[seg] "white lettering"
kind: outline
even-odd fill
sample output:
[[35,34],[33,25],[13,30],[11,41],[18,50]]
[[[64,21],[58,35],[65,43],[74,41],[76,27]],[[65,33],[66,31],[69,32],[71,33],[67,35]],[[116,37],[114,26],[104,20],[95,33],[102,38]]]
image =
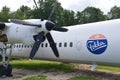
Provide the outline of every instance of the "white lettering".
[[92,50],[90,51],[95,51],[102,48],[107,46],[106,43],[105,43],[101,41],[97,40],[96,42],[94,41],[92,45],[91,43],[88,47]]

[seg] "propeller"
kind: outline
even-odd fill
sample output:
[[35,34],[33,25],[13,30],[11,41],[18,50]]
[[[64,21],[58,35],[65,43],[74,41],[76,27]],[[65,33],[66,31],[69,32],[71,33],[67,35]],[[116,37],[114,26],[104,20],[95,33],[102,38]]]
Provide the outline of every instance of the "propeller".
[[40,32],[39,34],[34,36],[35,43],[34,44],[32,49],[30,53],[30,57],[28,58],[32,59],[35,55],[36,51],[37,52],[41,42],[43,42],[44,34],[44,32]]
[[59,54],[55,43],[50,33],[47,33],[46,37],[47,37],[49,43],[51,48],[52,48],[52,50],[57,58],[58,56],[59,58]]
[[48,21],[48,19],[45,23],[45,27],[37,24],[29,23],[29,22],[16,19],[11,19],[8,21],[15,23],[23,25],[27,25],[40,28],[40,29],[44,28],[42,29],[46,29],[44,30],[43,31],[38,33],[38,34],[33,36],[33,37],[35,41],[35,42],[31,51],[30,54],[29,58],[32,59],[33,59],[33,58],[38,50],[41,43],[42,42],[45,40],[46,37],[48,41],[50,45],[50,46],[56,57],[59,57],[59,53],[53,38],[52,37],[50,32],[51,30],[63,32],[67,32],[68,30],[68,29],[60,27],[56,27],[54,23],[52,21]]
[[35,0],[33,0],[38,12],[40,16],[38,17],[41,17],[41,21],[43,21],[44,20],[40,11],[39,10],[39,9]]
[[56,57],[59,57],[59,53],[53,38],[52,37],[50,32],[48,31],[50,31],[55,27],[55,24],[53,22],[49,21],[47,21],[46,24],[46,29],[48,32],[47,31],[46,35],[44,31],[40,32],[39,34],[34,36],[35,42],[31,51],[30,54],[29,58],[32,59],[33,59],[33,58],[38,50],[41,42],[43,42],[45,39],[46,37],[48,41],[53,52]]
[[[42,22],[44,19],[43,20],[43,16],[40,11],[35,0],[33,0],[36,7],[39,15],[41,16],[39,16],[41,19]],[[40,0],[39,1],[40,3]]]
[[[11,19],[8,21],[15,23],[23,25],[29,25],[27,26],[38,27],[36,28],[43,30],[41,31],[36,35],[33,36],[33,37],[35,41],[35,42],[31,51],[30,54],[29,58],[32,59],[33,59],[35,55],[38,50],[41,43],[46,39],[47,39],[51,48],[53,52],[56,57],[59,57],[59,53],[53,38],[50,32],[51,30],[63,32],[67,32],[68,30],[68,29],[60,27],[58,27],[55,25],[56,24],[51,21],[50,20],[51,17],[54,12],[54,11],[56,7],[57,3],[55,3],[54,2],[53,7],[50,14],[48,18],[48,20],[46,20],[42,19],[40,23],[40,24],[31,23],[26,21],[15,19]],[[37,5],[35,1],[35,0],[34,1],[34,2],[36,6],[37,10],[38,9]],[[44,24],[45,24],[45,26],[41,26]]]
[[57,3],[56,1],[53,5],[53,7],[50,14],[48,18],[49,21],[51,17],[54,12],[56,7],[57,7]]
[[12,22],[18,24],[26,25],[30,26],[34,26],[41,27],[41,24],[34,24],[26,21],[15,19],[9,19],[9,22]]
[[[67,32],[68,30],[68,29],[60,27],[56,27],[54,23],[50,21],[47,21],[46,23],[46,27],[49,31],[50,29],[54,30],[54,31]],[[9,23],[10,22],[18,24],[32,26],[39,27],[40,29],[41,25],[42,24],[36,24],[25,21],[17,19],[9,19]],[[4,27],[4,26],[3,25],[3,27]],[[52,27],[53,28],[51,28],[51,27]]]

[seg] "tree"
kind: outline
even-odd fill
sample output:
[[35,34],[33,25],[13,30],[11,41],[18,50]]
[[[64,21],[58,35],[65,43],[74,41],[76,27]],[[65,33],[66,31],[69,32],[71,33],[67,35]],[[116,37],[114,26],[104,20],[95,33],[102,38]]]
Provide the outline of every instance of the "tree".
[[111,8],[110,12],[108,12],[108,18],[111,19],[115,19],[120,18],[120,7],[115,6]]
[[23,19],[27,19],[31,18],[32,14],[31,13],[32,11],[30,10],[32,9],[26,6],[22,5],[18,10],[12,13],[12,17],[14,18]]
[[[18,10],[14,12],[10,12],[10,9],[9,8],[5,6],[0,13],[0,20],[5,22],[8,21],[9,18],[25,19],[31,19],[29,18],[39,19],[43,19],[48,20],[48,16],[49,17],[51,12],[53,8],[55,3],[57,3],[57,5],[53,13],[52,12],[52,17],[51,15],[50,20],[54,22],[57,26],[68,26],[77,24],[81,24],[93,22],[102,21],[107,19],[107,18],[100,9],[92,7],[88,7],[81,12],[78,11],[76,14],[74,11],[70,10],[63,9],[63,8],[59,2],[57,1],[59,0],[38,0],[38,8],[34,7],[34,9],[32,9],[26,6],[22,5]],[[109,14],[113,14],[114,11],[113,8]],[[116,7],[115,10],[116,12]],[[118,16],[117,13],[116,15]],[[118,11],[118,8],[117,9]]]
[[[52,5],[56,2],[58,3],[57,0],[38,0],[38,8],[35,7],[35,8],[32,13],[33,13],[33,17],[39,19],[48,19],[50,13],[53,7]],[[58,7],[58,4],[57,5]]]
[[8,18],[9,19],[11,15],[10,14],[10,8],[9,8],[6,6],[4,6],[1,11],[0,14],[0,21],[3,22],[8,22]]
[[74,25],[75,23],[75,15],[74,17],[75,13],[71,10],[64,10],[63,13],[63,18],[64,22],[63,25],[66,26]]
[[106,20],[105,14],[104,16],[103,13],[100,9],[92,7],[87,7],[83,12],[82,10],[82,15],[83,15],[82,19],[82,23],[88,23],[100,21]]
[[80,24],[83,23],[83,16],[82,12],[78,11],[76,14],[75,18],[76,24]]
[[33,18],[38,18],[39,19],[40,18],[49,20],[48,19],[48,18],[53,8],[55,3],[57,3],[57,5],[50,19],[50,20],[54,22],[59,26],[64,26],[71,25],[75,24],[75,20],[74,17],[75,13],[73,11],[69,10],[67,10],[63,9],[61,5],[58,1],[59,0],[39,0],[38,3],[39,7],[38,5],[38,9],[34,9],[33,12],[33,16],[34,14]]

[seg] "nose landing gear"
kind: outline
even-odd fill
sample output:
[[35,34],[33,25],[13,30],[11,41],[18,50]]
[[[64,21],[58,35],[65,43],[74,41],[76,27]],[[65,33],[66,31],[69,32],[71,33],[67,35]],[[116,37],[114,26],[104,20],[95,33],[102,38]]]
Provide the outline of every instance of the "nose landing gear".
[[[12,74],[12,67],[9,63],[11,55],[11,51],[10,49],[10,54],[8,56],[7,62],[6,60],[5,56],[6,58],[7,45],[5,43],[5,48],[2,48],[0,49],[2,57],[1,56],[2,60],[2,64],[0,66],[0,77],[5,76],[10,77],[14,76]],[[11,47],[10,48],[11,50]]]
[[0,77],[2,77],[4,75],[8,77],[12,77],[12,66],[10,65],[5,65],[7,66],[0,65]]

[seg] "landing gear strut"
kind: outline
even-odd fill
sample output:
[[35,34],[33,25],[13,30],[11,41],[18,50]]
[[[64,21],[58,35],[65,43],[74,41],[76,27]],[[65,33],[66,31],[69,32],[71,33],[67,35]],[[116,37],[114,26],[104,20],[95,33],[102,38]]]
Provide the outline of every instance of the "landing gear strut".
[[10,48],[10,54],[8,55],[8,59],[6,60],[5,56],[6,58],[6,53],[8,46],[7,48],[7,44],[3,44],[5,45],[5,47],[0,49],[2,57],[2,64],[0,66],[0,77],[4,76],[11,77],[12,77],[12,67],[9,63],[11,55],[11,45]]

